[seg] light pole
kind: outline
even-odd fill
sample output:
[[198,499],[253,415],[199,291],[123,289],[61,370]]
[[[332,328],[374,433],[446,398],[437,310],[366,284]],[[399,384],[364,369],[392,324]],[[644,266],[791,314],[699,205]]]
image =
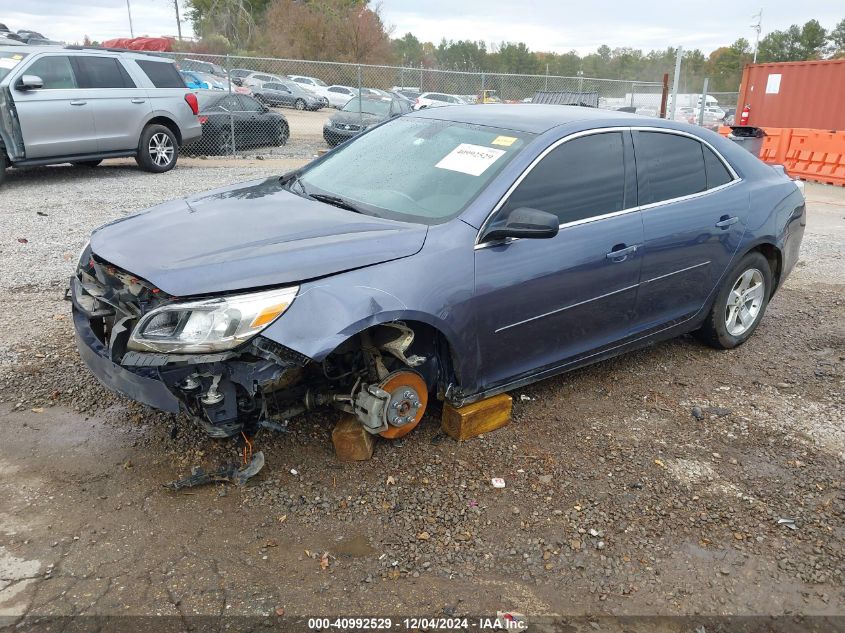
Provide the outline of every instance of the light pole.
[[181,23],[179,11],[179,3],[178,5],[179,0],[174,0],[174,5],[176,17],[177,27],[178,38],[181,42],[182,38]]
[[756,34],[755,38],[755,42],[753,56],[753,63],[757,63],[757,57],[759,42],[761,31],[762,17],[763,9],[761,8],[759,12],[751,17],[757,19],[756,23],[749,26],[755,30]]
[[132,21],[132,17],[130,4],[130,0],[126,0],[127,9],[129,21],[130,33],[131,37],[134,38],[134,30]]

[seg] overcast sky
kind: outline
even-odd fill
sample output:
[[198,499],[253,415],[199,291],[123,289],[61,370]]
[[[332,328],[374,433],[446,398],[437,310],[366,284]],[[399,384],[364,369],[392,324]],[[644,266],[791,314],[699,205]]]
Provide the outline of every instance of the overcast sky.
[[[409,31],[424,41],[439,42],[441,38],[483,40],[487,42],[525,41],[532,50],[563,52],[574,49],[582,54],[594,51],[599,45],[608,44],[611,48],[625,46],[647,50],[680,44],[687,48],[699,48],[707,53],[742,36],[753,42],[752,15],[763,7],[763,33],[815,18],[829,29],[845,16],[845,3],[840,0],[751,0],[751,4],[735,0],[678,0],[657,2],[653,0],[591,0],[587,1],[527,0],[383,0],[381,4],[385,22],[394,28],[393,36],[398,37]],[[53,38],[69,42],[81,41],[85,34],[96,40],[130,36],[126,0],[0,0],[0,20],[12,29],[31,28]],[[171,35],[177,33],[172,0],[130,0],[135,35]],[[183,33],[191,34],[191,27],[183,16]]]

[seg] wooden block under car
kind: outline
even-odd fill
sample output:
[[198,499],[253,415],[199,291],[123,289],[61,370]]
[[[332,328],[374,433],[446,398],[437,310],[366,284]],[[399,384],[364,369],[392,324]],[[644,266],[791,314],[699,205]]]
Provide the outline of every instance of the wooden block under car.
[[363,425],[353,416],[346,414],[336,425],[332,433],[332,438],[337,458],[341,461],[345,462],[369,460],[372,456],[374,445],[374,437],[364,429]]
[[443,431],[455,440],[462,441],[500,428],[510,423],[512,410],[512,398],[507,394],[501,394],[458,408],[444,402],[441,424]]

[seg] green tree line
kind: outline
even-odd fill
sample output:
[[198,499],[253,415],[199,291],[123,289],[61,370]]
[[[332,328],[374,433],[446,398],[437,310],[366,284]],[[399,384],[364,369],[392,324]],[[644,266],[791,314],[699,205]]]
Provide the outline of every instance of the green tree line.
[[[673,71],[677,48],[647,51],[628,47],[601,46],[594,52],[581,56],[574,50],[563,53],[536,51],[523,42],[501,42],[493,45],[480,40],[442,40],[438,43],[422,41],[411,32],[394,38],[382,18],[379,7],[364,0],[189,0],[189,16],[201,41],[191,45],[195,52],[234,52],[276,57],[400,65],[438,69],[529,74],[544,74],[660,82],[663,73]],[[757,62],[773,62],[845,57],[845,18],[829,31],[814,18],[802,24],[766,33],[759,43]],[[714,91],[737,91],[740,82],[743,66],[753,60],[752,44],[744,37],[717,48],[708,55],[699,49],[684,50],[680,83],[681,92],[693,92],[701,88],[704,77],[710,77],[710,89]]]

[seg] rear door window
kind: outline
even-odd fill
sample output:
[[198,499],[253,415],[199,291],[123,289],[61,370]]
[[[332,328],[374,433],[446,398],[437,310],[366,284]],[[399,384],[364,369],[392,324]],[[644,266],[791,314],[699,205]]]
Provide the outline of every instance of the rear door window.
[[658,132],[635,132],[636,158],[641,181],[640,194],[640,204],[649,204],[682,197],[704,191],[707,187],[704,159],[701,143],[695,139],[677,134]]
[[724,185],[732,181],[733,177],[723,163],[710,148],[702,144],[702,149],[704,153],[704,160],[706,176],[707,190]]
[[150,80],[155,88],[187,88],[184,81],[173,63],[162,61],[136,60],[137,64]]
[[564,143],[553,150],[532,169],[509,197],[496,222],[504,221],[512,210],[522,207],[538,209],[558,216],[560,225],[619,211],[628,206],[625,196],[625,165],[622,132],[609,132],[583,136]]
[[53,56],[51,55],[37,59],[27,68],[25,69],[24,74],[33,75],[40,77],[43,83],[43,89],[74,89],[78,87],[77,79],[68,56]]
[[84,56],[76,56],[71,59],[77,72],[80,88],[134,88],[135,84],[117,59],[112,57]]

